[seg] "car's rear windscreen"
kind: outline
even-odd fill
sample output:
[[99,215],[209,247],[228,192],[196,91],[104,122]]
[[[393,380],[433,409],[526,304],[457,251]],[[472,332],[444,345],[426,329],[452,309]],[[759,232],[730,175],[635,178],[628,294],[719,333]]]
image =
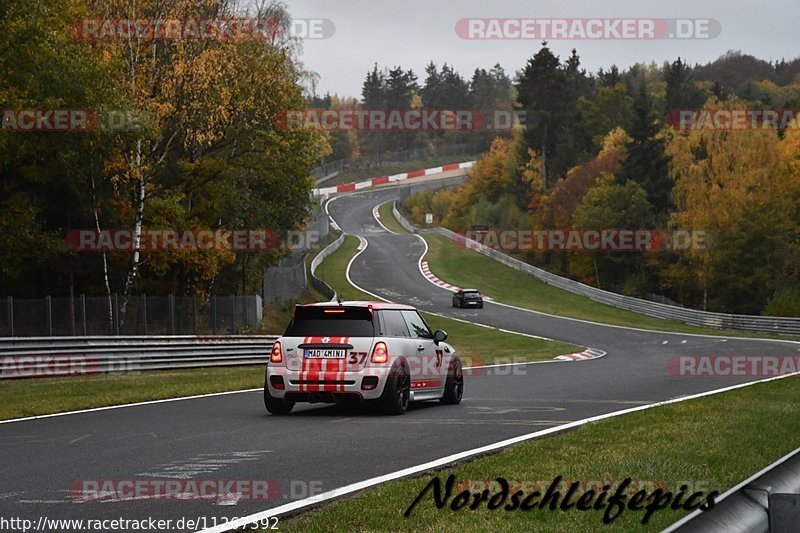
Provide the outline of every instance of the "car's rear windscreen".
[[363,307],[299,306],[295,309],[294,317],[283,336],[301,337],[314,336],[369,337],[374,336],[374,331],[371,310]]

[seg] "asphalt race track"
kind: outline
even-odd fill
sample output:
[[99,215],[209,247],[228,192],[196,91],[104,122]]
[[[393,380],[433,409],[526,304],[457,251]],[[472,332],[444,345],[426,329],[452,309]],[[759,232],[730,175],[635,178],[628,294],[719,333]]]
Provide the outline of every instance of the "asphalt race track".
[[[70,518],[113,519],[118,518],[197,519],[204,516],[209,527],[225,518],[241,517],[317,493],[491,443],[587,417],[758,379],[692,378],[671,376],[664,367],[669,356],[689,354],[795,354],[799,346],[788,342],[750,340],[663,333],[606,326],[518,310],[487,302],[483,310],[458,310],[450,307],[451,293],[428,282],[418,270],[418,260],[425,247],[417,236],[388,234],[372,217],[372,207],[398,196],[396,187],[340,197],[329,203],[329,213],[346,232],[365,237],[370,245],[353,263],[350,275],[355,284],[382,297],[431,311],[479,323],[606,350],[609,354],[594,361],[534,364],[467,377],[464,401],[460,406],[417,405],[402,417],[382,417],[365,408],[298,405],[291,417],[271,417],[264,411],[261,392],[245,392],[2,424],[0,430],[4,464],[0,494],[0,515],[5,517],[65,519]],[[77,501],[69,491],[78,480],[148,479],[242,480],[272,480],[279,489],[273,500],[208,500]],[[449,339],[458,348],[458,338]]]

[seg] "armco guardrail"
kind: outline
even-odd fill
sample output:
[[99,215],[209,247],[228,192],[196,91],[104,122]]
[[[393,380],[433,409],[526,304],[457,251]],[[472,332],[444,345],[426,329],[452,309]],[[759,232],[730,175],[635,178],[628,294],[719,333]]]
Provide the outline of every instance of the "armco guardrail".
[[130,336],[115,337],[99,336],[95,337],[52,337],[0,338],[0,379],[39,377],[49,377],[117,372],[129,372],[170,369],[265,364],[276,336]]
[[800,335],[800,318],[774,317],[717,313],[683,308],[640,299],[607,291],[553,274],[507,255],[445,228],[418,229],[409,223],[395,208],[395,215],[400,223],[411,231],[437,233],[519,271],[527,273],[546,283],[575,294],[587,297],[595,301],[623,309],[658,318],[682,322],[690,325],[725,330],[741,330],[773,333],[785,335]]
[[717,503],[712,509],[702,512],[697,510],[663,531],[666,533],[698,533],[710,531],[720,531],[740,533],[763,532],[771,531],[777,533],[796,531],[800,520],[800,511],[797,503],[800,499],[800,449],[796,449],[777,461],[718,497]]
[[318,254],[312,261],[310,270],[311,274],[310,282],[314,288],[321,292],[332,301],[336,300],[337,295],[334,290],[315,275],[316,270],[323,260],[335,252],[342,244],[346,235],[342,233],[339,238],[330,244]]

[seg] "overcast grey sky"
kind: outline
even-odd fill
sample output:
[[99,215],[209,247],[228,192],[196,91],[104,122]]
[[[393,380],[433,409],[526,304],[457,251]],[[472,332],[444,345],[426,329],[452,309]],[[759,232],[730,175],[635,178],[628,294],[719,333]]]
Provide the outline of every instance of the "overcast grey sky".
[[306,67],[320,74],[317,92],[359,97],[366,72],[377,62],[379,67],[399,65],[412,70],[424,81],[424,67],[430,59],[439,65],[447,62],[468,79],[476,67],[489,68],[498,62],[512,75],[540,48],[539,40],[464,40],[455,33],[455,23],[462,18],[650,18],[716,19],[721,25],[721,33],[716,39],[698,40],[550,40],[550,48],[564,59],[576,47],[584,68],[591,72],[615,64],[623,68],[638,62],[673,60],[679,56],[693,63],[705,63],[730,50],[741,50],[767,60],[790,59],[800,55],[800,2],[796,0],[775,0],[762,2],[739,0],[593,0],[412,0],[392,1],[370,0],[286,0],[290,14],[295,18],[324,18],[332,20],[336,26],[335,34],[327,40],[305,40],[303,58]]

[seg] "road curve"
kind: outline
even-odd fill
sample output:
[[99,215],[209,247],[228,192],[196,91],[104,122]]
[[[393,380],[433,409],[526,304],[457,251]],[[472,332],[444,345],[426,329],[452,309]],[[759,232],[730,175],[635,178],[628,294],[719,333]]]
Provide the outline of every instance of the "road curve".
[[[244,392],[1,424],[0,437],[5,454],[4,486],[0,491],[0,515],[35,520],[40,517],[98,519],[178,519],[205,517],[205,525],[275,507],[307,496],[310,491],[325,491],[483,445],[592,416],[748,381],[742,379],[673,377],[665,371],[668,356],[686,354],[762,354],[793,353],[797,348],[792,343],[660,333],[599,325],[508,308],[488,302],[483,310],[456,310],[449,307],[450,293],[426,281],[416,266],[425,246],[417,236],[387,233],[372,217],[373,206],[397,197],[398,189],[390,188],[336,198],[328,204],[330,214],[346,232],[365,237],[370,245],[353,263],[350,274],[355,284],[383,297],[461,319],[607,350],[607,357],[587,362],[538,364],[467,378],[464,402],[460,406],[417,405],[402,417],[382,417],[367,409],[299,405],[291,417],[272,417],[265,413],[259,392]],[[77,480],[179,479],[270,480],[282,488],[275,500],[207,500],[77,501],[70,492]],[[458,349],[458,338],[450,339]]]
[[[486,300],[484,310],[451,308],[452,293],[429,282],[419,271],[418,262],[426,246],[417,235],[391,234],[375,220],[372,211],[374,206],[398,197],[398,191],[387,189],[339,197],[328,203],[328,211],[345,232],[364,237],[370,245],[352,264],[350,274],[353,283],[384,298],[414,305],[425,310],[486,325],[593,347],[608,351],[608,356],[587,364],[539,365],[529,369],[530,374],[516,391],[521,398],[542,397],[580,402],[609,399],[631,402],[664,400],[754,380],[738,378],[688,378],[671,376],[666,369],[666,360],[672,355],[737,355],[790,354],[796,352],[798,344],[788,341],[773,341],[660,332],[604,325],[507,307]],[[457,339],[451,339],[457,348]]]

